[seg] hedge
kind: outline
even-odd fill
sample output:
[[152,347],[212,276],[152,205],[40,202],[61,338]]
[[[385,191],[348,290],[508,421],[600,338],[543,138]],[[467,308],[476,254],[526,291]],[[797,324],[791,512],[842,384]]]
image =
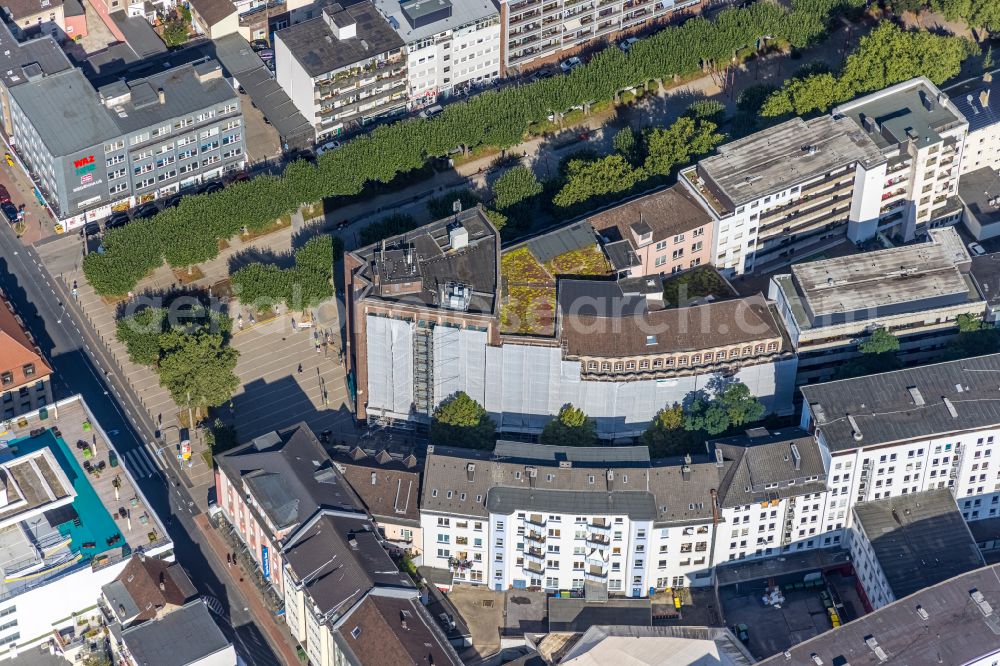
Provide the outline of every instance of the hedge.
[[304,204],[330,197],[356,195],[370,182],[388,183],[398,175],[421,167],[430,157],[446,155],[456,147],[471,149],[484,145],[507,148],[521,143],[530,124],[545,120],[552,111],[563,111],[579,104],[612,100],[623,88],[694,74],[707,66],[728,64],[740,48],[755,43],[764,35],[802,48],[825,34],[829,16],[860,4],[859,0],[793,0],[791,11],[775,3],[761,2],[744,9],[731,8],[720,13],[715,20],[695,18],[635,43],[627,54],[612,46],[595,55],[589,64],[567,75],[484,93],[451,106],[432,119],[415,118],[383,126],[319,157],[316,165],[300,160],[289,165],[280,177],[263,176],[232,185],[216,193],[185,197],[179,206],[106,233],[103,253],[89,254],[84,261],[84,273],[99,294],[118,297],[133,289],[136,283],[166,260],[172,267],[183,267],[217,257],[220,240],[232,237],[244,228],[261,229]]

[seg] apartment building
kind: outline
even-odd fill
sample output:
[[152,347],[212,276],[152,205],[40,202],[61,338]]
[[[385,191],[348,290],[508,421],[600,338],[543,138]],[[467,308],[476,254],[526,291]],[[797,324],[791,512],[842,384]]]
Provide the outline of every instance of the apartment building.
[[1000,102],[1000,76],[994,77],[991,73],[982,77],[963,82],[946,90],[953,104],[968,122],[969,126],[959,170],[961,176],[987,166],[995,171],[1000,171],[1000,113],[996,107]]
[[857,123],[878,147],[887,161],[881,188],[876,177],[864,187],[863,205],[878,194],[880,203],[877,222],[866,219],[862,238],[877,232],[906,241],[925,234],[927,230],[956,223],[961,218],[961,205],[958,196],[959,169],[970,124],[952,101],[926,78],[920,77],[887,88],[834,108],[831,112],[834,117],[849,117]]
[[986,240],[1000,235],[1000,173],[994,167],[983,167],[962,175],[959,185],[959,195],[962,206],[962,218],[964,226],[977,241]]
[[885,161],[877,147],[853,121],[843,117],[823,116],[806,121],[796,118],[719,147],[718,153],[681,172],[680,182],[691,191],[714,220],[713,263],[727,274],[767,271],[845,240],[864,240],[860,223],[877,215],[877,203],[860,196],[866,182],[878,179]]
[[620,277],[640,277],[652,275],[669,275],[691,268],[712,263],[713,220],[686,189],[678,185],[670,187],[591,216],[587,220],[601,238],[603,249]]
[[801,427],[813,432],[827,462],[830,493],[829,509],[849,510],[857,503],[944,488],[950,489],[964,518],[968,521],[1000,516],[1000,473],[994,453],[1000,433],[1000,417],[996,416],[995,375],[1000,369],[1000,355],[994,354],[868,376],[800,387],[804,400]]
[[786,429],[770,432],[763,428],[753,428],[743,435],[709,442],[707,447],[718,463],[725,465],[726,475],[718,493],[719,521],[714,536],[715,551],[714,560],[718,563],[749,558],[769,557],[783,552],[843,546],[841,533],[831,533],[825,520],[827,504],[827,471],[820,448],[812,436],[801,429]]
[[486,585],[495,590],[526,588],[581,590],[589,583],[617,595],[645,597],[651,588],[709,585],[712,579],[712,540],[715,493],[725,469],[706,460],[674,460],[667,464],[650,464],[647,447],[621,447],[597,449],[556,447],[500,440],[492,453],[430,445],[425,463],[421,508],[425,565],[449,571],[455,583]]
[[8,301],[0,294],[0,389],[2,396],[0,407],[3,411],[3,419],[8,421],[21,414],[32,412],[52,403],[51,368]]
[[789,273],[772,276],[768,296],[775,303],[798,359],[797,383],[802,384],[831,379],[842,365],[858,355],[858,345],[876,328],[883,328],[899,338],[900,343],[899,358],[905,364],[927,362],[940,357],[943,348],[958,333],[957,318],[963,314],[982,316],[986,306],[970,276],[971,260],[957,232],[952,227],[929,231],[930,241],[842,257],[792,265]]
[[956,223],[963,213],[957,195],[959,168],[968,124],[953,103],[927,79],[922,76],[834,108],[830,115],[805,121],[799,117],[720,147],[717,154],[682,172],[681,179],[717,223],[713,246],[714,264],[732,274],[769,271],[847,240],[861,243],[881,233],[907,242],[933,228]]
[[842,626],[822,633],[757,663],[763,666],[815,666],[820,660],[825,664],[887,663],[903,660],[913,666],[933,666],[937,664],[966,664],[979,666],[993,663],[1000,646],[1000,638],[996,630],[1000,605],[1000,564],[977,569],[929,587],[887,605]]
[[[593,279],[593,271],[613,272],[592,229],[583,221],[505,250],[506,272],[502,274],[496,230],[476,208],[348,254],[345,263],[348,304],[348,367],[357,381],[357,418],[391,423],[399,427],[422,427],[441,402],[461,390],[484,406],[501,431],[537,434],[564,403],[575,404],[596,420],[599,436],[610,439],[640,435],[659,409],[684,400],[692,391],[713,387],[724,376],[733,376],[747,385],[773,412],[790,409],[796,364],[777,317],[760,296],[713,301],[686,308],[663,309],[662,292],[652,285]],[[591,279],[566,277],[576,269]]]
[[389,454],[385,449],[372,453],[356,446],[346,453],[333,456],[334,464],[360,499],[377,526],[384,541],[397,549],[419,555],[422,547],[422,537],[420,532],[419,505],[420,471],[418,462],[413,453],[401,458]]
[[338,4],[324,6],[320,17],[304,21],[275,33],[274,40],[276,80],[289,96],[295,106],[315,129],[317,140],[361,127],[377,118],[405,111],[407,104],[407,64],[404,43],[370,0],[365,0],[345,8]]
[[862,586],[868,611],[884,607],[898,600],[964,573],[981,568],[985,562],[965,521],[959,512],[952,494],[946,489],[936,489],[873,501],[858,503],[853,507],[854,519],[848,538],[852,562]]
[[38,34],[50,35],[58,41],[67,39],[64,4],[62,0],[4,0],[1,6],[13,33],[19,38],[40,35]]
[[118,79],[95,89],[79,69],[67,69],[9,88],[13,146],[21,160],[38,176],[37,185],[61,225],[68,229],[105,217],[115,210],[126,209],[243,168],[246,161],[242,111],[237,93],[222,75],[222,68],[216,60],[205,58],[195,63],[172,67],[147,77]]
[[2,113],[3,131],[9,136],[13,131],[9,95],[9,88],[25,84],[43,75],[50,75],[73,67],[68,58],[54,38],[48,35],[22,41],[15,37],[7,23],[0,20],[0,109]]
[[500,13],[504,47],[502,61],[505,75],[510,76],[533,69],[604,40],[613,41],[619,34],[637,31],[653,23],[666,21],[682,9],[697,10],[701,0],[676,1],[672,0],[555,0],[501,0]]
[[387,553],[371,521],[362,512],[321,509],[289,537],[283,546],[285,619],[293,636],[303,647],[311,664],[318,666],[366,666],[370,664],[431,663],[441,666],[460,666],[462,662],[419,600],[419,591],[408,575],[399,571]]
[[360,501],[307,425],[303,423],[287,430],[265,434],[247,444],[215,456],[216,466],[215,477],[217,502],[224,516],[245,544],[264,577],[279,595],[283,597],[283,545],[285,540],[322,508],[360,511]]
[[453,2],[449,0],[375,0],[376,7],[405,44],[409,108],[418,108],[430,105],[455,93],[469,92],[477,87],[490,84],[500,78],[500,26],[499,9],[493,0],[476,0],[465,2]]

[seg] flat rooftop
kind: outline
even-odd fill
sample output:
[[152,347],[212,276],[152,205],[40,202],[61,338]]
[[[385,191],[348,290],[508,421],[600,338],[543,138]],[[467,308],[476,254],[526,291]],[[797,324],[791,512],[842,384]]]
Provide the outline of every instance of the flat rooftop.
[[790,274],[775,276],[774,280],[781,288],[801,329],[815,328],[887,315],[918,311],[980,300],[973,286],[961,269],[968,266],[969,256],[954,228],[930,230],[931,241],[793,265]]
[[[758,663],[762,666],[815,666],[814,655],[827,664],[866,666],[886,663],[913,666],[939,666],[943,664],[969,664],[1000,650],[1000,581],[1000,564],[969,572],[920,591],[837,628],[810,639]],[[978,604],[974,596],[978,591],[986,605]],[[886,656],[876,655],[876,649]]]
[[970,272],[976,283],[983,298],[992,306],[1000,305],[1000,251],[972,258]]
[[834,108],[831,115],[850,118],[880,149],[887,149],[908,141],[914,141],[918,147],[931,145],[942,140],[941,133],[965,123],[964,119],[945,94],[940,92],[930,81],[923,77],[918,77]]
[[1000,371],[1000,353],[801,387],[804,400],[812,412],[819,435],[833,453],[885,443],[906,441],[966,430],[1000,426],[1000,393],[997,382]]
[[[0,434],[0,461],[18,467],[15,478],[21,495],[27,499],[22,520],[13,514],[5,518],[0,513],[0,569],[3,573],[0,597],[11,596],[45,583],[68,570],[83,567],[98,568],[130,556],[133,552],[161,550],[170,546],[169,536],[115,453],[114,465],[111,456],[113,447],[80,398],[76,396],[48,408],[44,419],[37,413],[17,417],[10,429]],[[18,463],[30,459],[31,470]]]
[[[456,310],[479,314],[494,314],[497,298],[497,264],[498,234],[480,209],[474,208],[357,250],[353,253],[363,266],[356,277],[372,284],[362,298],[419,306]],[[464,235],[464,241],[457,240]]]
[[[412,44],[447,30],[453,30],[494,17],[499,17],[499,7],[491,0],[422,0],[417,2],[405,3],[411,5],[410,12],[403,12],[403,3],[398,0],[374,0],[375,6],[405,43]],[[441,15],[435,20],[427,21],[424,17],[431,18],[435,12]],[[407,17],[407,13],[417,19],[414,23]]]
[[368,60],[382,54],[397,51],[405,44],[370,0],[363,1],[338,10],[333,9],[336,5],[325,7],[323,11],[338,25],[346,26],[353,22],[356,26],[356,36],[348,39],[337,39],[327,22],[327,15],[311,19],[276,32],[275,37],[286,45],[292,55],[309,75],[313,77],[343,69]]
[[730,214],[737,207],[821,175],[836,168],[857,162],[874,163],[884,158],[875,143],[852,120],[824,115],[807,121],[796,118],[718,147],[718,154],[701,160],[697,167],[697,174],[723,207],[715,211],[722,216]]
[[[980,225],[984,226],[1000,222],[1000,175],[990,167],[984,167],[964,174],[960,177],[958,192],[960,199],[969,209]],[[998,103],[1000,103],[1000,94],[998,94]]]
[[949,489],[937,489],[924,492],[901,495],[886,499],[859,503],[853,509],[860,526],[871,543],[878,561],[894,596],[899,599],[963,573],[982,567],[985,563]]

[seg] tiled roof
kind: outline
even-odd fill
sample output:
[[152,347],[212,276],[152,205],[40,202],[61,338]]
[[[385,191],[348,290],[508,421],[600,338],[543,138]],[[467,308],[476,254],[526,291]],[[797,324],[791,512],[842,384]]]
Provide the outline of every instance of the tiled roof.
[[[105,586],[104,593],[111,604],[113,612],[119,612],[118,605],[134,604],[137,615],[134,620],[143,621],[154,619],[166,606],[182,606],[197,595],[197,592],[179,564],[155,558],[134,555],[115,580],[120,586]],[[124,592],[128,598],[116,599],[118,592]]]
[[765,340],[782,337],[781,327],[760,294],[752,297],[722,301],[689,307],[650,311],[635,316],[601,317],[581,313],[560,315],[560,336],[568,356],[616,357],[677,353],[756,343]]
[[361,499],[369,513],[376,518],[389,522],[407,522],[419,525],[419,503],[420,471],[418,467],[408,469],[403,462],[392,459],[382,463],[379,456],[370,456],[361,451],[361,456],[356,458],[349,455],[337,456],[333,459],[344,477]]
[[[0,373],[9,371],[12,375],[12,383],[4,386],[5,390],[37,381],[51,374],[51,368],[37,350],[31,339],[6,300],[0,297]],[[33,365],[34,371],[31,375],[24,374],[27,365]]]
[[597,232],[611,241],[625,240],[634,248],[638,247],[629,225],[640,222],[647,225],[652,234],[650,241],[654,243],[698,228],[711,223],[712,219],[687,190],[678,184],[655,193],[647,195],[592,216],[588,220]]

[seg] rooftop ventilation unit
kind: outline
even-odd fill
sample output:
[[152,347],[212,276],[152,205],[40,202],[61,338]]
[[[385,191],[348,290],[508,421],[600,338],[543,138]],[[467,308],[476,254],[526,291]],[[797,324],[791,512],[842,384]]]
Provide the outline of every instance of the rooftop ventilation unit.
[[863,435],[854,416],[852,415],[848,415],[848,420],[851,426],[852,430],[852,436],[855,441],[860,441],[863,439]]
[[978,589],[973,589],[970,593],[971,598],[978,608],[984,617],[990,617],[993,613],[993,609],[984,596]]
[[888,660],[888,656],[882,647],[878,645],[878,643],[874,636],[870,636],[865,639],[866,645],[870,648],[880,663],[884,663]]

